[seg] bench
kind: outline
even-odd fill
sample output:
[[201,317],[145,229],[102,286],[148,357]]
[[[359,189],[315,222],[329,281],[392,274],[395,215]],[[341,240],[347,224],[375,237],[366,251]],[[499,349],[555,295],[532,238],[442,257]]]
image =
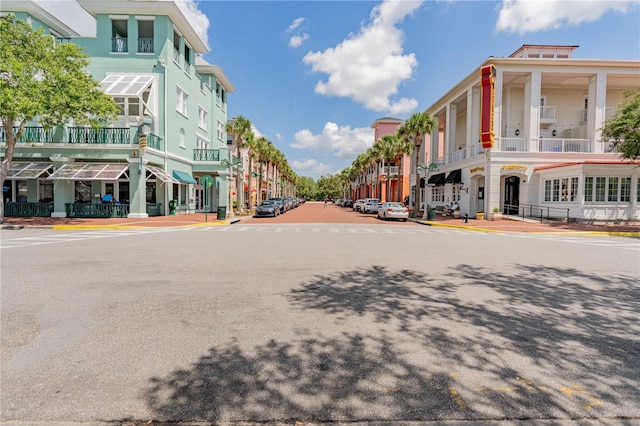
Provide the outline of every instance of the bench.
[[438,205],[440,206],[435,206],[434,209],[437,215],[438,214],[443,215],[444,213],[444,206]]
[[176,214],[188,214],[195,213],[195,208],[192,207],[188,205],[180,205],[176,207]]

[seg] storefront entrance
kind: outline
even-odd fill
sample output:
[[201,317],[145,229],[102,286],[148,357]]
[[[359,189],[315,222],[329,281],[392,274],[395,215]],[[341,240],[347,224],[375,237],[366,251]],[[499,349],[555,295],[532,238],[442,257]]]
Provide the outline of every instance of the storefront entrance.
[[519,212],[519,198],[520,178],[516,176],[510,176],[505,178],[504,193],[504,212],[507,214],[512,214],[517,215]]

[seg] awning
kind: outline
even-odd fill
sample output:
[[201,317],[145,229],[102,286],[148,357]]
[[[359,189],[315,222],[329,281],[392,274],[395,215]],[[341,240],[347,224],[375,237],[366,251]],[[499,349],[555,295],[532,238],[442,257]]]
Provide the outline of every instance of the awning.
[[437,186],[444,185],[445,181],[445,173],[441,173],[434,175],[429,178],[428,183],[429,185],[433,185]]
[[170,175],[164,170],[158,167],[154,166],[147,165],[145,168],[149,172],[165,183],[169,182],[172,183],[180,183],[180,181],[179,181]]
[[106,94],[112,96],[126,97],[139,96],[152,84],[154,77],[146,75],[131,75],[111,74],[101,81],[101,90]]
[[12,162],[6,179],[37,179],[43,174],[51,168],[52,168],[53,164],[49,163],[14,163]]
[[454,184],[461,183],[461,169],[456,169],[458,170],[454,170],[449,173],[445,180],[446,183],[452,183]]
[[193,177],[187,173],[174,170],[173,173],[173,177],[179,181],[183,183],[192,184],[197,184],[197,183]]
[[54,172],[48,179],[81,180],[117,180],[125,173],[129,166],[129,164],[112,163],[111,164],[99,163],[66,163]]

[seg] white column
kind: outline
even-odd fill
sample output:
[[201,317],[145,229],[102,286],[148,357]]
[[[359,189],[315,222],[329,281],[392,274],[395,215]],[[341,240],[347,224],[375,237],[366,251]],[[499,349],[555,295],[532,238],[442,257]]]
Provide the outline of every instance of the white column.
[[503,95],[503,71],[497,68],[494,86],[494,129],[496,140],[496,144],[499,148],[500,138],[502,135],[501,129],[502,129],[502,109]]
[[450,151],[450,137],[452,129],[452,118],[451,120],[452,112],[452,104],[447,104],[446,108],[445,113],[444,145],[442,154],[445,158],[445,165],[448,161],[447,160],[448,154]]
[[539,132],[540,110],[541,84],[541,73],[537,71],[531,73],[527,78],[525,84],[524,109],[524,136],[527,138],[530,152],[535,152],[539,151]]
[[472,102],[473,108],[472,115],[472,130],[470,142],[473,146],[480,147],[479,140],[480,142],[480,117],[481,103],[480,105],[481,92],[480,87],[472,87],[472,94],[473,97]]
[[604,73],[599,73],[589,78],[588,99],[587,126],[587,136],[590,140],[591,145],[593,152],[600,153],[604,152],[605,143],[601,143],[602,137],[601,129],[605,120],[606,98],[607,75]]
[[473,119],[474,115],[473,102],[473,88],[471,87],[467,89],[466,100],[467,113],[466,114],[466,126],[465,145],[465,149],[468,153],[468,148],[472,146],[475,141],[473,139]]

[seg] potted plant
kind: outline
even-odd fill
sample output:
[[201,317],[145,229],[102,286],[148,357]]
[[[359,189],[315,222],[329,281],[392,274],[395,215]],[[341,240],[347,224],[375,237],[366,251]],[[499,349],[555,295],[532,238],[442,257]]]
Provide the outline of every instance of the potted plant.
[[476,214],[476,219],[481,220],[485,219],[484,218],[484,211],[481,209],[479,209]]
[[455,206],[453,209],[453,216],[458,218],[462,215],[461,214],[459,206]]
[[502,214],[499,209],[498,207],[494,207],[493,212],[492,211],[489,215],[489,219],[492,220],[502,220]]

